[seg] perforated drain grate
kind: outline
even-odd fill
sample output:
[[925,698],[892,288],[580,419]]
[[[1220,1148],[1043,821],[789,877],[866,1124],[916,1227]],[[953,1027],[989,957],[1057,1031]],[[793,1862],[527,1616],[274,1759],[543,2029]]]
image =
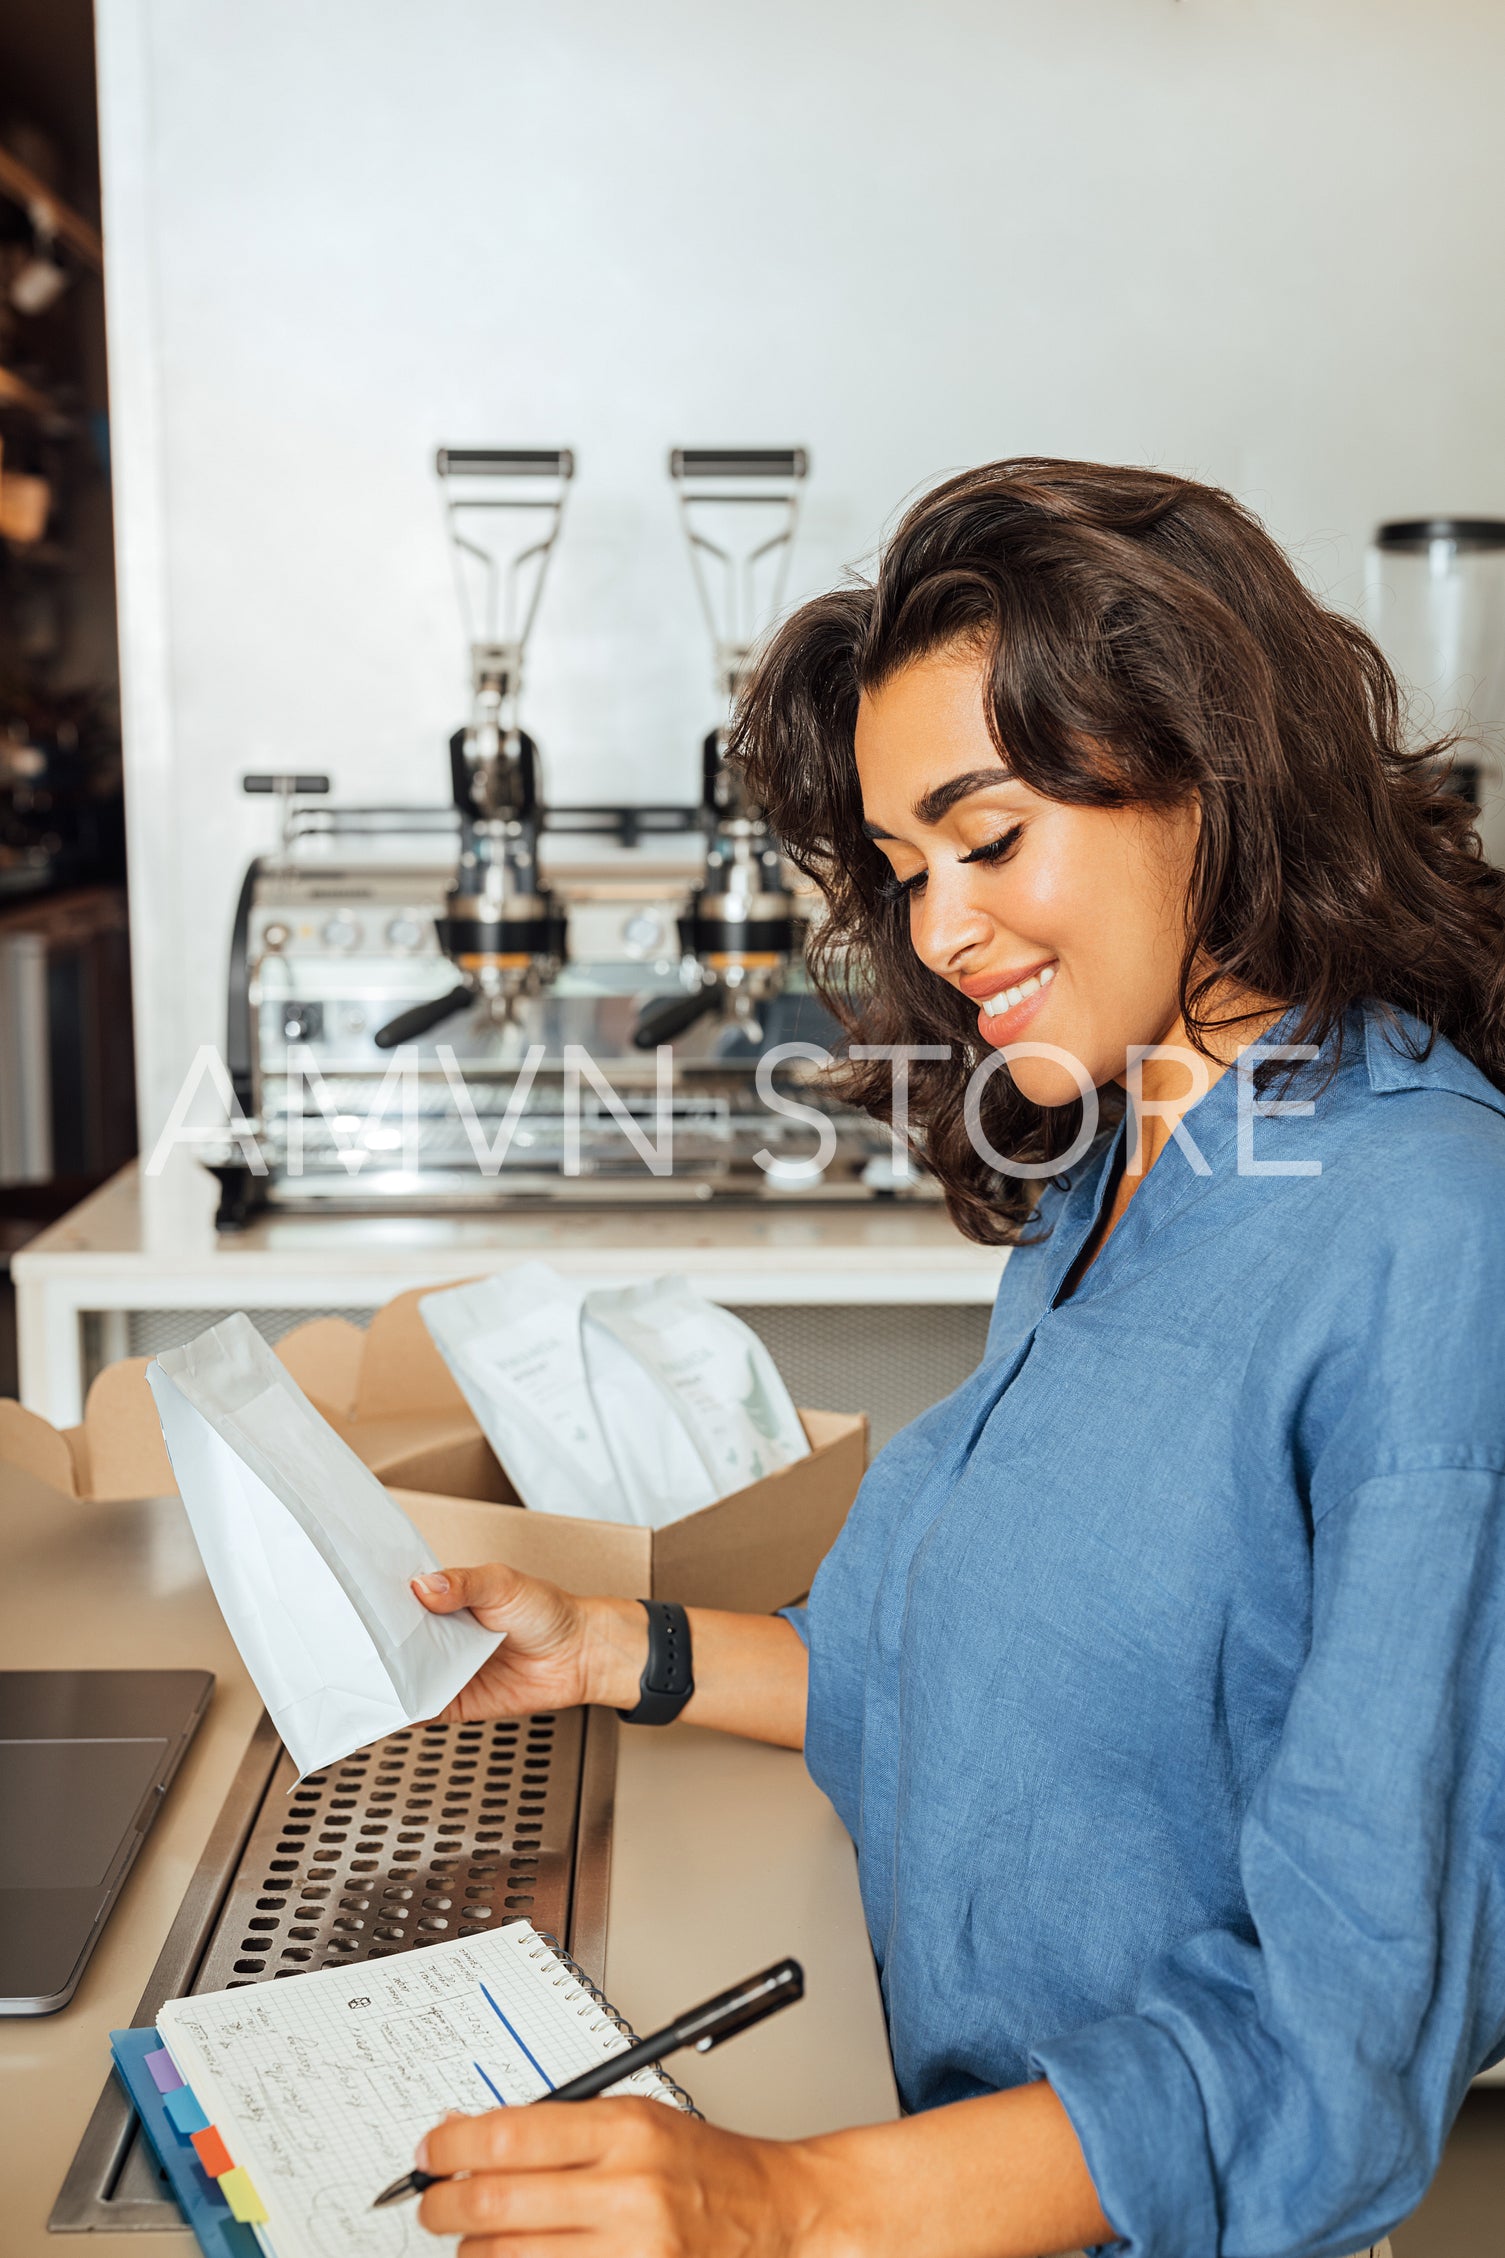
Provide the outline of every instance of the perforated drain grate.
[[[390,1736],[300,1784],[265,1715],[255,1728],[131,2022],[153,2023],[164,1999],[340,1966],[480,1933],[518,1914],[560,1937],[596,1982],[603,1977],[617,1727],[610,1710],[574,1711],[498,1723],[421,1727]],[[184,2236],[181,2218],[118,2081],[111,2075],[103,2089],[48,2222],[55,2232],[148,2231]]]
[[300,1784],[286,1755],[276,1769],[193,1987],[198,1992],[261,1982],[315,1968],[356,1963],[478,1932],[516,1915],[560,1936],[567,1932],[582,1753],[581,1712],[479,1724],[422,1726],[390,1736]]

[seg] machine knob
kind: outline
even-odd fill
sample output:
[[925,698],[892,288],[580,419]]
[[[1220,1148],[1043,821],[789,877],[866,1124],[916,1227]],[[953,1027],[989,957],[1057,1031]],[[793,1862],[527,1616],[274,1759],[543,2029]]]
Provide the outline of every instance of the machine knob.
[[283,1005],[281,1011],[281,1029],[284,1039],[291,1043],[321,1041],[324,1033],[323,1004],[315,1002],[302,1002],[290,1000]]
[[425,928],[415,917],[400,915],[390,919],[385,931],[386,941],[391,947],[405,951],[416,951],[422,947],[425,937]]
[[271,921],[264,927],[262,935],[263,946],[269,950],[281,950],[286,946],[291,936],[289,927],[281,921]]
[[647,910],[638,910],[624,921],[621,938],[624,946],[634,956],[645,957],[662,952],[666,942],[666,928],[662,918]]
[[327,920],[321,930],[321,939],[325,946],[334,949],[348,950],[357,946],[362,938],[360,925],[352,918],[343,914],[336,914]]

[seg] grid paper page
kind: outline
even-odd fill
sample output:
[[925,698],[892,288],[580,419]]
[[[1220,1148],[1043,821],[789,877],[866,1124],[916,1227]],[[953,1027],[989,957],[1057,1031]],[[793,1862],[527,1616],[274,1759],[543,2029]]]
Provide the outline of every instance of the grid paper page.
[[[416,2203],[371,2212],[374,2194],[411,2166],[417,2141],[449,2108],[471,2113],[530,2102],[630,2043],[524,1919],[483,1938],[458,1940],[346,1969],[333,1969],[171,2003],[158,2014],[158,2027],[183,2077],[257,2189],[270,2217],[260,2239],[273,2258],[437,2258],[458,2248],[455,2239],[430,2237],[417,2225]],[[622,2091],[668,2100],[668,2086],[651,2069],[624,2081]]]

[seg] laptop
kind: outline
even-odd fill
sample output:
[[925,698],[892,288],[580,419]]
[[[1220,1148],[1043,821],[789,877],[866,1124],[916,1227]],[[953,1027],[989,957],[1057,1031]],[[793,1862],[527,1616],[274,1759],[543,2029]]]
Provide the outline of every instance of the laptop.
[[214,1674],[202,1670],[82,1671],[0,1671],[0,2015],[48,2014],[72,1997],[113,1905],[212,1696]]

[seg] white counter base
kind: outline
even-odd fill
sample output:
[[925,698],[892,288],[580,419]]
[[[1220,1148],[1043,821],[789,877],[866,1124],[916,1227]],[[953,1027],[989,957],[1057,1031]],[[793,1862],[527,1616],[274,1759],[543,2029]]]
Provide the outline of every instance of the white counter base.
[[[366,1313],[414,1285],[452,1283],[524,1260],[545,1260],[561,1271],[604,1286],[665,1269],[687,1275],[707,1298],[743,1311],[781,1352],[772,1312],[831,1311],[831,1322],[817,1326],[812,1348],[831,1350],[839,1310],[852,1310],[853,1383],[876,1400],[829,1404],[801,1390],[799,1370],[785,1372],[800,1399],[871,1413],[877,1440],[959,1381],[975,1362],[1006,1253],[964,1241],[939,1208],[901,1203],[826,1207],[635,1209],[504,1208],[461,1216],[264,1215],[239,1235],[220,1238],[213,1229],[217,1187],[205,1171],[181,1154],[159,1179],[147,1183],[133,1163],[14,1258],[22,1401],[60,1427],[77,1422],[93,1365],[167,1344],[144,1320],[188,1314],[175,1333],[181,1339],[229,1309],[268,1314],[271,1338],[303,1314]],[[936,1313],[917,1328],[868,1323],[865,1355],[857,1313],[918,1308]]]

